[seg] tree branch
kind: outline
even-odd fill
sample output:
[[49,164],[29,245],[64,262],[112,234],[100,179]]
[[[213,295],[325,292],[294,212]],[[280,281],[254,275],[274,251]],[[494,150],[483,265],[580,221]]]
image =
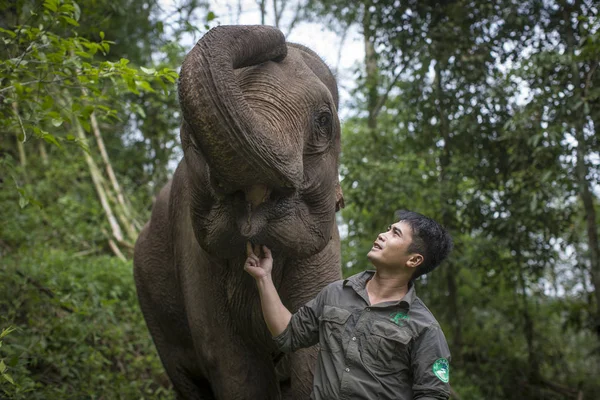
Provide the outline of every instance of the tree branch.
[[404,64],[400,71],[394,76],[392,81],[388,86],[388,87],[383,95],[379,97],[379,99],[373,112],[375,116],[377,116],[381,110],[387,100],[389,96],[389,94],[398,81],[401,75],[405,70],[406,68],[406,64]]

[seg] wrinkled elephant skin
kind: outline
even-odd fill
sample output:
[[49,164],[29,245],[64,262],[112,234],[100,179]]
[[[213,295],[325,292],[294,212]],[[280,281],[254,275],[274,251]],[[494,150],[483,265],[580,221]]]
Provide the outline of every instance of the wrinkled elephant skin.
[[180,399],[309,399],[317,349],[305,349],[284,357],[278,353],[262,318],[258,293],[254,281],[243,269],[246,243],[267,245],[272,251],[274,259],[273,278],[285,304],[292,312],[311,299],[327,284],[340,278],[339,237],[334,213],[343,205],[337,170],[340,147],[340,129],[337,115],[338,97],[335,79],[325,64],[308,48],[288,43],[277,29],[264,26],[221,26],[208,32],[187,55],[180,73],[179,97],[183,115],[180,137],[185,154],[172,179],[159,193],[150,220],[138,238],[134,254],[135,278],[141,309],[164,366]]

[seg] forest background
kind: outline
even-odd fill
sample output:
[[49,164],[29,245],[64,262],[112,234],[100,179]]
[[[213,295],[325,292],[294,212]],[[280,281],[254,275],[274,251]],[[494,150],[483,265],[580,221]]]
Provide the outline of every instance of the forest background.
[[167,9],[164,2],[149,0],[2,0],[0,12],[0,398],[29,399],[174,399],[139,310],[132,277],[132,249],[138,232],[148,218],[156,191],[167,181],[181,155],[178,134],[180,118],[176,96],[177,71],[189,46],[183,44],[225,20],[217,8],[239,17],[252,8],[258,22],[278,26],[287,34],[304,21],[321,24],[340,38],[339,56],[349,31],[359,33],[364,57],[352,67],[348,99],[344,104],[341,174],[346,206],[339,216],[343,231],[343,274],[347,276],[364,268],[364,255],[398,209],[416,210],[443,222],[455,239],[455,251],[440,270],[418,282],[418,292],[442,324],[453,354],[451,378],[454,399],[599,399],[600,393],[600,254],[598,238],[600,182],[600,72],[600,21],[595,1],[513,0],[470,1],[386,0],[267,0],[218,2],[178,0]]

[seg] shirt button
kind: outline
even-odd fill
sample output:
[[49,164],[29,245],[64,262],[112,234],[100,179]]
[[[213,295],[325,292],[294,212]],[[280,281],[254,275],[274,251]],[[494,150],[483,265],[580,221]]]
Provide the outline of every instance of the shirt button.
[[350,372],[350,369],[349,368],[345,368],[345,372]]
[[356,341],[356,337],[352,337],[352,341]]

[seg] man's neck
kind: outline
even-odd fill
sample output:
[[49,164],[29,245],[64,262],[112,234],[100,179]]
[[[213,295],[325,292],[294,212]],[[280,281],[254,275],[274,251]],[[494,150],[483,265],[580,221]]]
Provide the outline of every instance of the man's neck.
[[409,278],[402,274],[394,273],[390,273],[378,270],[368,282],[366,287],[371,305],[383,302],[394,301],[399,301],[405,296],[409,289]]

